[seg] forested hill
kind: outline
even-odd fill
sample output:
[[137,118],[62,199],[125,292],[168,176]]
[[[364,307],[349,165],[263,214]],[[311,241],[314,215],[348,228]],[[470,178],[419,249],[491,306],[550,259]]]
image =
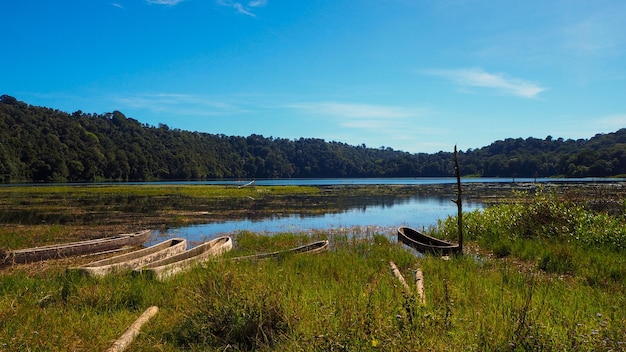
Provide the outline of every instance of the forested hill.
[[[312,178],[335,177],[433,177],[454,175],[452,151],[432,154],[421,153],[413,154],[386,148],[368,148],[364,145],[356,146],[310,138],[293,140],[253,135],[247,137],[219,135],[171,129],[167,125],[151,126],[125,116],[119,111],[103,114],[88,114],[78,111],[70,114],[54,109],[29,105],[5,94],[0,99],[0,183],[27,182],[195,180],[221,178]],[[573,177],[590,176],[594,177],[626,175],[626,128],[613,133],[598,135],[588,140],[568,140],[548,138],[506,139],[482,148],[458,153],[462,174],[489,177],[537,177],[560,176]]]

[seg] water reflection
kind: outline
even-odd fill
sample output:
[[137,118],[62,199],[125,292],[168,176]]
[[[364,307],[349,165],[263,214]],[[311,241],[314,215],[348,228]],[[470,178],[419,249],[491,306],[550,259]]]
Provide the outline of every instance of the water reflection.
[[[260,219],[246,219],[220,222],[169,229],[166,233],[156,233],[153,237],[154,242],[173,237],[182,237],[192,241],[201,241],[246,230],[251,232],[268,234],[286,232],[305,232],[322,231],[326,229],[338,229],[359,227],[382,233],[395,233],[395,229],[400,226],[409,226],[421,229],[436,225],[438,220],[457,213],[456,204],[446,197],[426,196],[415,196],[413,197],[386,197],[374,199],[363,199],[361,204],[352,204],[343,211],[314,215],[292,214],[279,214]],[[482,203],[463,203],[463,211],[469,211],[483,207]]]

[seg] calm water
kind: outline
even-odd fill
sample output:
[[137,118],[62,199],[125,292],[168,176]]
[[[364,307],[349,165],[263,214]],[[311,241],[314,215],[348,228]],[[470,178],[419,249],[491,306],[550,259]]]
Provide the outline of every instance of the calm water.
[[[452,177],[436,177],[430,178],[426,177],[414,178],[333,178],[311,179],[302,178],[296,179],[256,179],[253,185],[264,186],[288,185],[303,186],[358,185],[417,185],[446,184],[457,183],[456,178]],[[462,178],[462,183],[510,183],[514,182],[523,183],[571,182],[607,182],[626,181],[624,178],[514,178]],[[157,184],[208,185],[233,185],[238,186],[247,184],[251,180],[204,180],[202,181],[174,181],[140,182],[125,182],[121,184]],[[111,183],[91,183],[94,184],[113,184]]]
[[[284,232],[308,232],[343,229],[352,234],[365,233],[386,233],[393,235],[398,226],[408,226],[421,229],[436,225],[437,221],[457,212],[456,206],[449,198],[416,196],[411,198],[402,197],[388,198],[377,202],[370,199],[364,199],[362,204],[350,207],[339,213],[329,213],[317,216],[308,216],[289,214],[278,215],[260,220],[243,220],[229,221],[169,229],[166,233],[155,232],[149,244],[153,244],[166,238],[182,237],[192,241],[201,241],[246,230],[252,232],[269,234]],[[256,179],[254,184],[260,186],[288,185],[305,186],[358,185],[424,185],[456,183],[456,178],[358,178],[340,179]],[[565,178],[463,178],[461,183],[505,183],[522,182],[526,183],[569,182],[601,183],[606,182],[624,182],[626,179],[586,178],[569,179]],[[247,184],[251,180],[204,180],[206,181],[154,182],[126,182],[122,184],[203,185],[224,185],[239,186]],[[463,210],[467,211],[482,208],[482,204],[463,202]],[[66,184],[78,186],[86,184]]]
[[[356,206],[339,213],[329,213],[317,216],[308,216],[288,214],[266,218],[261,220],[243,220],[219,222],[208,224],[176,228],[172,228],[165,233],[156,232],[153,236],[152,243],[157,242],[165,238],[182,237],[192,241],[202,241],[224,235],[234,234],[245,230],[257,233],[269,234],[287,232],[314,232],[330,229],[336,230],[343,229],[352,234],[365,233],[387,233],[393,236],[398,226],[409,226],[421,229],[436,225],[438,220],[457,213],[457,206],[449,198],[429,196],[403,197],[386,198],[378,204],[369,204],[361,206]],[[470,203],[464,202],[463,211],[470,211],[482,207],[481,203]]]
[[[332,178],[310,179],[303,178],[297,179],[256,179],[253,185],[264,186],[288,185],[303,186],[356,185],[421,185],[444,184],[457,183],[456,178],[452,177],[422,177],[418,178],[410,177],[405,178]],[[0,187],[5,187],[31,185],[39,186],[46,185],[70,185],[74,186],[93,185],[109,185],[113,184],[136,185],[227,185],[240,186],[248,183],[252,180],[241,180],[222,179],[218,180],[184,181],[129,182],[58,183],[40,184],[42,183],[20,184],[0,184]],[[461,183],[525,183],[570,182],[625,182],[626,178],[462,178]]]
[[[317,216],[308,216],[289,214],[284,214],[259,220],[245,220],[228,221],[170,229],[165,233],[156,232],[151,240],[152,244],[165,238],[182,237],[192,241],[202,241],[224,235],[234,234],[245,230],[258,233],[307,232],[344,229],[350,234],[367,233],[387,233],[393,236],[398,226],[408,226],[420,229],[424,229],[437,224],[438,220],[457,213],[456,204],[451,201],[449,197],[425,196],[417,196],[409,198],[404,197],[386,198],[376,203],[367,198],[362,205],[353,206],[339,213],[329,213]],[[258,179],[253,183],[258,186],[281,185],[313,186],[336,185],[398,185],[443,184],[456,183],[456,178],[356,178],[354,179]],[[561,182],[607,182],[626,181],[626,179],[580,178],[576,179],[536,178],[470,178],[462,179],[462,183],[502,183],[523,182],[532,183]],[[251,180],[213,180],[215,181],[175,182],[163,182],[163,184],[185,184],[244,185]],[[463,211],[469,211],[482,208],[483,204],[463,202]]]

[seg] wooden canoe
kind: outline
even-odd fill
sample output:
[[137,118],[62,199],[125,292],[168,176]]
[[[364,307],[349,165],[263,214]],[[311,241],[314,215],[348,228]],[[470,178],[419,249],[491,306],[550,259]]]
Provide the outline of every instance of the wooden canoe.
[[109,237],[82,241],[36,247],[23,249],[9,250],[5,251],[2,262],[4,264],[9,264],[13,263],[17,264],[28,263],[51,259],[56,259],[73,256],[93,254],[115,250],[124,247],[134,247],[143,244],[151,235],[152,230],[145,230],[140,232],[125,234]]
[[68,270],[82,273],[88,275],[98,277],[102,277],[108,274],[137,269],[151,263],[180,253],[186,250],[186,240],[182,238],[174,238],[162,242],[149,247],[128,253],[96,261],[87,264],[79,267],[69,268]]
[[285,250],[259,254],[239,257],[231,258],[234,260],[239,260],[252,259],[252,260],[269,258],[270,257],[278,257],[283,255],[294,254],[313,254],[322,252],[327,250],[329,246],[329,240],[322,240],[307,244],[297,247]]
[[176,274],[190,269],[194,266],[198,265],[224,253],[232,249],[232,241],[231,237],[223,236],[201,244],[193,248],[172,256],[149,264],[133,271],[144,274],[156,279],[161,280],[165,279]]
[[412,228],[403,226],[398,228],[398,241],[413,248],[422,253],[441,255],[449,255],[459,251],[459,246],[443,240],[438,239],[422,233]]

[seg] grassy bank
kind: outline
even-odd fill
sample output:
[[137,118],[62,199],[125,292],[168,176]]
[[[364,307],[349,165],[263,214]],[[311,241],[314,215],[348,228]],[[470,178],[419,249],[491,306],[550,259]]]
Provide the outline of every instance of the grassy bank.
[[[320,234],[314,237],[330,237],[332,251],[312,256],[289,256],[256,262],[231,262],[224,258],[162,283],[127,274],[97,279],[68,274],[59,268],[33,274],[17,271],[0,277],[0,349],[13,351],[36,350],[60,351],[75,350],[105,350],[148,306],[157,305],[161,311],[145,326],[129,351],[300,350],[304,351],[405,350],[548,350],[624,350],[626,315],[623,282],[616,281],[605,285],[594,285],[575,276],[556,275],[516,261],[466,255],[446,261],[433,257],[420,258],[383,235],[372,234],[358,239],[345,236]],[[242,232],[236,239],[237,248],[227,256],[286,248],[314,239],[307,236],[285,234],[270,238]],[[389,260],[396,263],[413,288],[413,271],[419,267],[424,273],[426,305],[420,305],[414,293],[407,294],[389,269]]]
[[[235,248],[224,257],[161,283],[128,273],[97,279],[64,272],[66,267],[86,262],[90,258],[66,259],[0,269],[0,351],[81,351],[106,350],[145,309],[156,304],[161,310],[143,329],[128,351],[222,351],[226,350],[291,351],[412,351],[416,350],[581,351],[617,351],[626,349],[626,272],[625,251],[626,227],[623,212],[598,210],[595,206],[554,192],[542,191],[518,195],[508,202],[479,212],[465,213],[466,255],[447,259],[420,256],[395,242],[392,234],[331,232],[266,236],[245,232],[235,235]],[[229,261],[229,257],[285,249],[325,237],[331,241],[331,251],[311,256],[288,255],[264,261]],[[421,306],[415,294],[414,271],[419,268],[424,274],[426,304]],[[445,219],[434,231],[438,236],[456,238],[456,218]],[[37,228],[57,236],[67,235],[68,228],[75,232],[79,225],[41,225]],[[389,261],[396,263],[413,290],[408,294],[389,270]]]

